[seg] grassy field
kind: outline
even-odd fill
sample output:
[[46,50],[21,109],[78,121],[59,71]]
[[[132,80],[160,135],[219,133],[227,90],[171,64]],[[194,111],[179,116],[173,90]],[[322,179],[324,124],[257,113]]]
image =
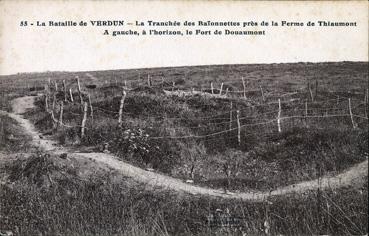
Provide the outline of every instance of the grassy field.
[[21,152],[25,152],[32,151],[32,147],[29,145],[30,137],[24,134],[24,133],[14,120],[5,115],[0,114],[0,152],[7,153]]
[[[1,109],[10,110],[10,100],[16,97],[44,93],[44,87],[48,88],[48,104],[50,112],[55,94],[54,117],[59,120],[61,102],[63,102],[63,125],[58,128],[45,108],[45,96],[38,96],[35,109],[24,114],[42,133],[68,147],[76,150],[89,147],[97,151],[111,152],[123,160],[144,168],[150,167],[157,171],[182,179],[194,179],[194,184],[218,188],[226,188],[232,191],[265,190],[338,173],[368,158],[368,109],[365,94],[368,87],[368,63],[341,62],[337,63],[311,63],[256,65],[236,65],[83,72],[57,72],[22,74],[0,77]],[[259,203],[203,198],[177,194],[161,190],[153,191],[128,179],[117,180],[114,173],[103,171],[81,177],[81,164],[74,160],[69,163],[55,157],[36,152],[33,157],[2,166],[2,171],[7,174],[9,183],[1,185],[1,209],[0,229],[9,229],[22,235],[45,234],[60,235],[153,235],[185,235],[264,234],[268,228],[271,234],[329,234],[333,235],[364,234],[368,232],[367,215],[367,186],[325,191],[314,191],[301,195],[278,197]],[[2,139],[1,152],[14,152],[27,149],[27,140],[13,121],[1,115]],[[93,110],[88,107],[85,137],[81,137],[81,125],[83,116],[75,76],[79,77],[84,94],[90,95]],[[234,227],[221,227],[219,220],[208,221],[209,217],[217,214],[233,221]],[[128,92],[124,102],[122,126],[118,127],[119,108],[123,89]],[[72,92],[74,102],[64,100],[63,79]],[[219,93],[223,82],[222,96],[213,95]],[[179,96],[185,90],[189,96]],[[349,97],[351,105],[352,119],[349,110]],[[278,129],[278,116],[280,119],[280,133]],[[240,129],[238,134],[237,111]],[[56,93],[54,82],[59,86]],[[241,78],[245,81],[245,92]],[[279,109],[278,98],[282,102]]]
[[58,157],[39,155],[16,162],[5,167],[12,185],[0,185],[1,204],[0,227],[22,235],[190,235],[243,235],[241,234],[264,235],[267,228],[272,235],[281,234],[285,235],[318,234],[343,235],[362,235],[368,232],[367,210],[368,185],[358,188],[354,187],[335,191],[312,191],[305,194],[271,198],[267,201],[259,203],[213,199],[176,194],[162,190],[148,191],[145,185],[132,185],[131,180],[117,177],[113,174],[95,170],[100,167],[89,164],[90,174],[82,177],[78,174],[82,169],[82,164],[75,160],[63,160]]
[[[88,72],[85,79],[79,74],[83,90],[91,96],[93,111],[88,110],[86,137],[80,138],[82,114],[81,107],[75,85],[69,85],[73,90],[74,103],[64,102],[63,122],[66,126],[53,131],[53,137],[63,144],[71,146],[79,145],[92,146],[101,151],[105,148],[127,161],[142,167],[151,167],[161,172],[185,179],[193,179],[197,184],[220,188],[228,188],[234,191],[252,189],[269,189],[306,180],[314,179],[320,176],[339,172],[367,158],[367,111],[364,86],[367,82],[367,63],[325,63],[317,64],[244,65],[236,66],[216,66],[208,68],[195,67],[189,72],[188,68],[162,69],[151,69],[139,71],[111,72]],[[44,97],[40,97],[37,103],[38,109],[29,112],[27,116],[34,121],[38,128],[48,134],[53,128],[53,123],[45,109]],[[185,96],[170,96],[164,93],[164,89],[177,91],[190,90],[194,86],[198,92],[202,87],[204,93]],[[124,84],[128,94],[124,102],[122,128],[117,128],[122,88]],[[211,96],[211,90],[204,88],[213,81],[213,93],[219,93],[219,84],[223,82],[223,93],[227,87],[229,94],[225,97]],[[281,132],[278,132],[277,121],[279,107],[277,99],[281,99]],[[355,130],[349,114],[349,97],[354,115]],[[239,109],[240,133],[240,142],[238,142],[237,111]],[[59,91],[56,95],[56,101],[64,101],[64,93]],[[246,82],[246,100],[243,96],[242,76]],[[57,102],[55,106],[55,117],[59,117],[60,107]],[[142,79],[136,80],[129,75],[134,72]],[[96,89],[87,89],[92,84],[98,85]],[[146,84],[148,74],[151,79],[151,85]],[[168,80],[176,82],[172,89]],[[51,94],[54,86],[51,82]],[[260,89],[263,88],[263,97]],[[346,83],[349,78],[350,84]]]

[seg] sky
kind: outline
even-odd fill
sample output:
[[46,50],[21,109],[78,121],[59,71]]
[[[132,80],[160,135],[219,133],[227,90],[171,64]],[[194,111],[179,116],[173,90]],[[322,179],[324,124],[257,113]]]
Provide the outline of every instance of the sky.
[[[79,71],[177,66],[225,64],[343,61],[368,61],[368,2],[364,1],[315,2],[269,1],[262,2],[250,1],[157,1],[151,2],[145,1],[18,1],[2,0],[0,4],[0,74],[4,75],[23,72],[64,71]],[[103,35],[104,30],[126,30],[128,26],[118,27],[47,27],[35,26],[36,22],[61,21],[67,20],[75,21],[106,20],[122,20],[126,22],[145,21],[200,21],[237,21],[241,22],[256,21],[279,22],[283,21],[298,22],[317,21],[322,20],[334,22],[356,22],[357,27],[293,27],[249,27],[248,30],[265,30],[265,35],[259,36],[145,36],[119,36]],[[204,27],[195,27],[191,29],[209,30],[214,28]],[[136,26],[129,26],[133,31],[144,29]],[[28,21],[28,26],[20,26],[21,21]],[[189,29],[182,26],[181,30]]]

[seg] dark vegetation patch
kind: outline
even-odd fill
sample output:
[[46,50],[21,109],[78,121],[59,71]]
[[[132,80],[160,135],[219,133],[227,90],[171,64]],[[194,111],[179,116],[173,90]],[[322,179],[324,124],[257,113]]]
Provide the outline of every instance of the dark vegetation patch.
[[9,152],[7,153],[16,152],[26,152],[30,150],[31,148],[30,144],[31,138],[24,134],[24,132],[21,128],[18,123],[6,115],[1,115],[0,113],[0,151],[3,152]]
[[35,87],[30,87],[29,90],[31,92],[36,91],[40,91],[44,90],[44,87],[42,86],[33,86]]
[[[37,234],[50,235],[138,235],[222,235],[263,234],[265,230],[265,222],[268,221],[271,235],[284,234],[293,235],[318,234],[345,235],[349,234],[364,235],[368,230],[368,203],[368,183],[359,189],[350,188],[332,191],[313,191],[297,196],[293,195],[271,198],[267,201],[258,203],[233,200],[210,199],[205,197],[180,196],[162,190],[149,193],[143,185],[132,188],[125,181],[119,182],[113,181],[104,175],[82,179],[77,177],[78,169],[61,166],[52,158],[39,155],[27,160],[16,162],[10,168],[10,172],[15,174],[12,185],[0,185],[0,200],[0,228],[9,230],[20,235],[33,235]],[[233,227],[221,227],[219,220],[221,216],[226,217],[236,223]],[[47,174],[53,179],[53,185],[41,184],[48,180]]]
[[[259,189],[266,190],[295,183],[301,181],[319,178],[325,175],[338,173],[366,159],[368,154],[367,138],[368,134],[366,130],[353,132],[352,130],[341,131],[334,129],[315,130],[307,129],[295,128],[288,131],[272,136],[268,139],[255,142],[253,146],[249,151],[241,153],[236,151],[216,155],[208,159],[213,159],[212,164],[206,165],[207,170],[198,170],[210,173],[198,183],[220,188],[227,187],[233,190],[238,190]],[[228,156],[232,156],[227,161],[223,160]],[[228,169],[229,175],[225,173],[224,168]]]
[[7,112],[11,112],[11,100],[12,100],[18,96],[16,93],[7,93],[0,90],[0,110],[7,111]]

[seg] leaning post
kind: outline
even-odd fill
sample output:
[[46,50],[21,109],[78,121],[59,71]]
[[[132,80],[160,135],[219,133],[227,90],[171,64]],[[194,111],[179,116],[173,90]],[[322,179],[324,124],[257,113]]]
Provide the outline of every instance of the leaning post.
[[123,90],[121,99],[120,104],[119,111],[118,122],[118,126],[121,127],[122,127],[122,118],[123,112],[124,102],[127,94],[125,90]]

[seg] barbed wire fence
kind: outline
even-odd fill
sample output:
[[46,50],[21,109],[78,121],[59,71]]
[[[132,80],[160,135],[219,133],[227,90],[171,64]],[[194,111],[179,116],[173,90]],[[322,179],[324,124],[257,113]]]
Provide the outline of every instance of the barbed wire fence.
[[[115,78],[115,83],[106,85],[101,89],[109,91],[87,92],[96,89],[96,86],[86,85],[82,88],[79,78],[75,77],[75,83],[71,83],[67,86],[64,79],[61,86],[55,81],[48,80],[44,87],[44,97],[45,111],[49,114],[53,124],[53,130],[62,127],[80,129],[81,139],[86,135],[86,122],[102,117],[106,117],[117,121],[117,127],[121,126],[124,116],[138,115],[133,111],[127,111],[124,104],[127,94],[142,90],[146,88],[164,90],[164,95],[181,97],[194,96],[199,96],[207,98],[221,99],[234,105],[239,105],[243,108],[232,108],[228,111],[219,113],[209,116],[186,117],[180,116],[158,116],[148,115],[142,118],[157,120],[169,120],[173,122],[190,121],[197,125],[185,126],[193,131],[202,130],[199,134],[176,136],[150,136],[149,139],[207,139],[226,134],[235,133],[240,144],[240,133],[253,127],[267,126],[268,130],[273,124],[280,134],[283,124],[289,121],[294,124],[296,120],[298,124],[308,127],[309,120],[316,119],[325,120],[335,118],[349,118],[352,128],[357,129],[359,124],[367,123],[368,117],[368,89],[364,93],[364,99],[360,101],[357,97],[352,98],[330,91],[319,91],[317,83],[314,90],[309,82],[306,88],[291,91],[284,91],[278,94],[278,100],[272,101],[267,97],[272,93],[261,87],[247,90],[245,80],[241,78],[241,90],[230,91],[225,85],[236,81],[228,81],[220,83],[220,88],[215,88],[213,82],[207,91],[203,85],[199,88],[181,89],[173,82],[171,87],[165,87],[169,82],[163,78],[156,84],[148,74],[146,82],[138,82],[135,87],[129,86],[126,80],[120,85]],[[111,97],[120,97],[120,107],[108,108],[98,106],[93,100],[100,101],[106,99],[106,93]],[[259,92],[260,99],[257,104],[247,94]],[[66,115],[80,121],[73,124],[68,124],[68,119],[62,119]],[[247,115],[246,113],[262,107],[265,112],[258,112],[254,115]],[[320,95],[327,94],[324,100],[317,100],[318,91]],[[219,131],[213,132],[206,132],[207,128],[213,130],[215,125]],[[101,99],[103,92],[105,97]],[[283,129],[288,126],[284,125]]]

